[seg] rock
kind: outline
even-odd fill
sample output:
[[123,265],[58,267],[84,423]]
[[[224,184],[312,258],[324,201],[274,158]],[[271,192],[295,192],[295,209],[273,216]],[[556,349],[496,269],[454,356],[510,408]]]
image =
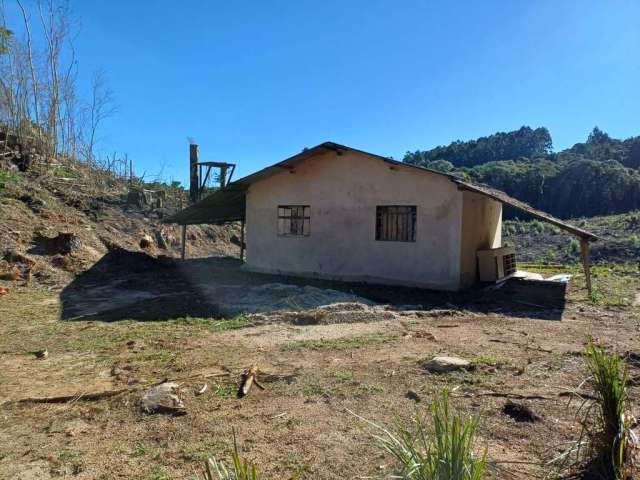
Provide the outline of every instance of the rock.
[[438,356],[430,360],[423,365],[428,372],[441,373],[471,368],[471,363],[467,360],[458,357],[442,356]]
[[147,413],[166,413],[176,415],[182,415],[186,413],[184,404],[177,394],[179,390],[179,384],[171,382],[167,382],[151,387],[143,396],[140,401],[140,405],[143,411]]
[[409,390],[406,394],[406,398],[414,401],[418,403],[421,401],[421,397],[414,391],[413,390]]
[[19,197],[18,199],[24,203],[35,213],[41,213],[42,209],[46,206],[46,202],[40,199],[31,196],[31,195],[26,194]]
[[82,244],[81,240],[76,234],[68,232],[60,232],[57,236],[52,238],[38,234],[36,237],[36,242],[41,244],[48,255],[57,255],[55,254],[67,255],[81,248]]
[[231,234],[230,240],[229,238],[230,243],[235,244],[233,245],[241,246],[241,241],[239,237],[235,234],[233,234],[232,236]]
[[139,243],[140,248],[145,249],[149,249],[153,244],[153,240],[151,236],[146,234],[141,238],[141,239]]
[[155,232],[156,242],[159,248],[167,250],[168,246],[167,241],[164,231],[160,230],[159,230]]
[[427,331],[417,331],[412,334],[417,338],[423,338],[427,339],[431,341],[435,341],[437,340],[436,336],[432,333]]
[[44,359],[48,358],[48,350],[46,349],[42,349],[44,350],[40,350],[32,352],[35,357],[39,359]]
[[536,422],[542,419],[530,409],[530,408],[523,404],[519,404],[511,401],[507,401],[503,408],[503,413],[511,417],[517,422],[527,422],[531,423]]

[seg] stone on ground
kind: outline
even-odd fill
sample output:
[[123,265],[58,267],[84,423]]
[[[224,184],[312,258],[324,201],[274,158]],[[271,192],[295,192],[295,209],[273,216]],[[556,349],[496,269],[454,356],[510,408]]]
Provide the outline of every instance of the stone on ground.
[[469,361],[458,357],[448,356],[438,356],[430,360],[423,365],[425,369],[430,372],[441,373],[470,368],[472,363]]

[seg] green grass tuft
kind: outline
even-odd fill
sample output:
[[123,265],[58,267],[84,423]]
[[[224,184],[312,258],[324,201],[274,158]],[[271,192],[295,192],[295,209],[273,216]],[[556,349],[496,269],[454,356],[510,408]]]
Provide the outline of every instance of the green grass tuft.
[[205,463],[204,480],[259,480],[260,477],[256,466],[251,464],[240,456],[234,432],[234,451],[232,455],[232,464],[229,468],[225,463],[214,458],[209,458]]
[[416,414],[413,428],[399,425],[393,433],[374,424],[384,434],[375,436],[381,449],[390,454],[398,462],[400,470],[397,476],[391,477],[407,480],[481,480],[485,475],[487,451],[486,447],[480,456],[474,455],[476,431],[480,416],[464,417],[451,410],[448,393],[445,389],[432,403],[430,410],[431,421],[429,426],[424,416]]
[[604,347],[589,340],[584,353],[586,365],[595,398],[591,401],[585,400],[579,410],[582,428],[580,437],[576,443],[551,463],[558,462],[561,468],[584,468],[590,475],[607,480],[626,480],[635,478],[633,460],[633,451],[640,447],[637,437],[632,430],[634,419],[630,411],[628,386],[629,378],[626,362],[616,354],[609,351]]
[[[632,478],[629,469],[629,450],[635,440],[631,431],[632,418],[630,414],[628,394],[628,382],[629,378],[626,364],[617,354],[608,352],[605,348],[590,341],[585,350],[585,356],[587,367],[592,379],[596,400],[587,410],[584,423],[590,444],[590,449],[596,461],[601,464],[602,470],[606,477],[618,480]],[[593,419],[590,423],[588,418]]]

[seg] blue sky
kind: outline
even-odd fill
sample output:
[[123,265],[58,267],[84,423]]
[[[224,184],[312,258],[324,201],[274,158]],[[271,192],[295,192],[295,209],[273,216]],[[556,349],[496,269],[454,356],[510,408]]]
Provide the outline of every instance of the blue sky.
[[291,155],[305,147],[329,140],[400,159],[407,150],[423,149],[528,125],[549,127],[557,150],[584,140],[595,124],[615,137],[640,135],[640,1],[526,1],[522,0],[484,1],[304,1],[119,1],[70,0],[82,28],[76,42],[82,80],[88,81],[94,69],[104,69],[120,110],[102,129],[102,150],[125,152],[134,160],[137,173],[159,174],[168,179],[188,179],[188,136],[197,140],[203,160],[222,160],[237,163],[239,177]]

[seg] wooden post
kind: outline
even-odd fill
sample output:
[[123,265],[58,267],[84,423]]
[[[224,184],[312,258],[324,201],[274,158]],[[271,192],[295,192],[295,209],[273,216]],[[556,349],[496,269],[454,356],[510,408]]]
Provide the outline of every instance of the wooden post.
[[198,145],[194,144],[190,144],[190,199],[192,203],[198,202],[199,197],[199,185],[198,164]]
[[240,244],[241,242],[240,249],[240,257],[241,261],[244,261],[245,245],[245,222],[244,217],[241,221],[241,233]]
[[585,275],[586,285],[590,297],[592,293],[592,287],[590,271],[589,241],[585,238],[580,238],[581,250],[581,254],[584,271]]
[[186,233],[187,225],[185,224],[186,225],[182,225],[182,235],[181,254],[181,258],[183,261],[186,257]]

